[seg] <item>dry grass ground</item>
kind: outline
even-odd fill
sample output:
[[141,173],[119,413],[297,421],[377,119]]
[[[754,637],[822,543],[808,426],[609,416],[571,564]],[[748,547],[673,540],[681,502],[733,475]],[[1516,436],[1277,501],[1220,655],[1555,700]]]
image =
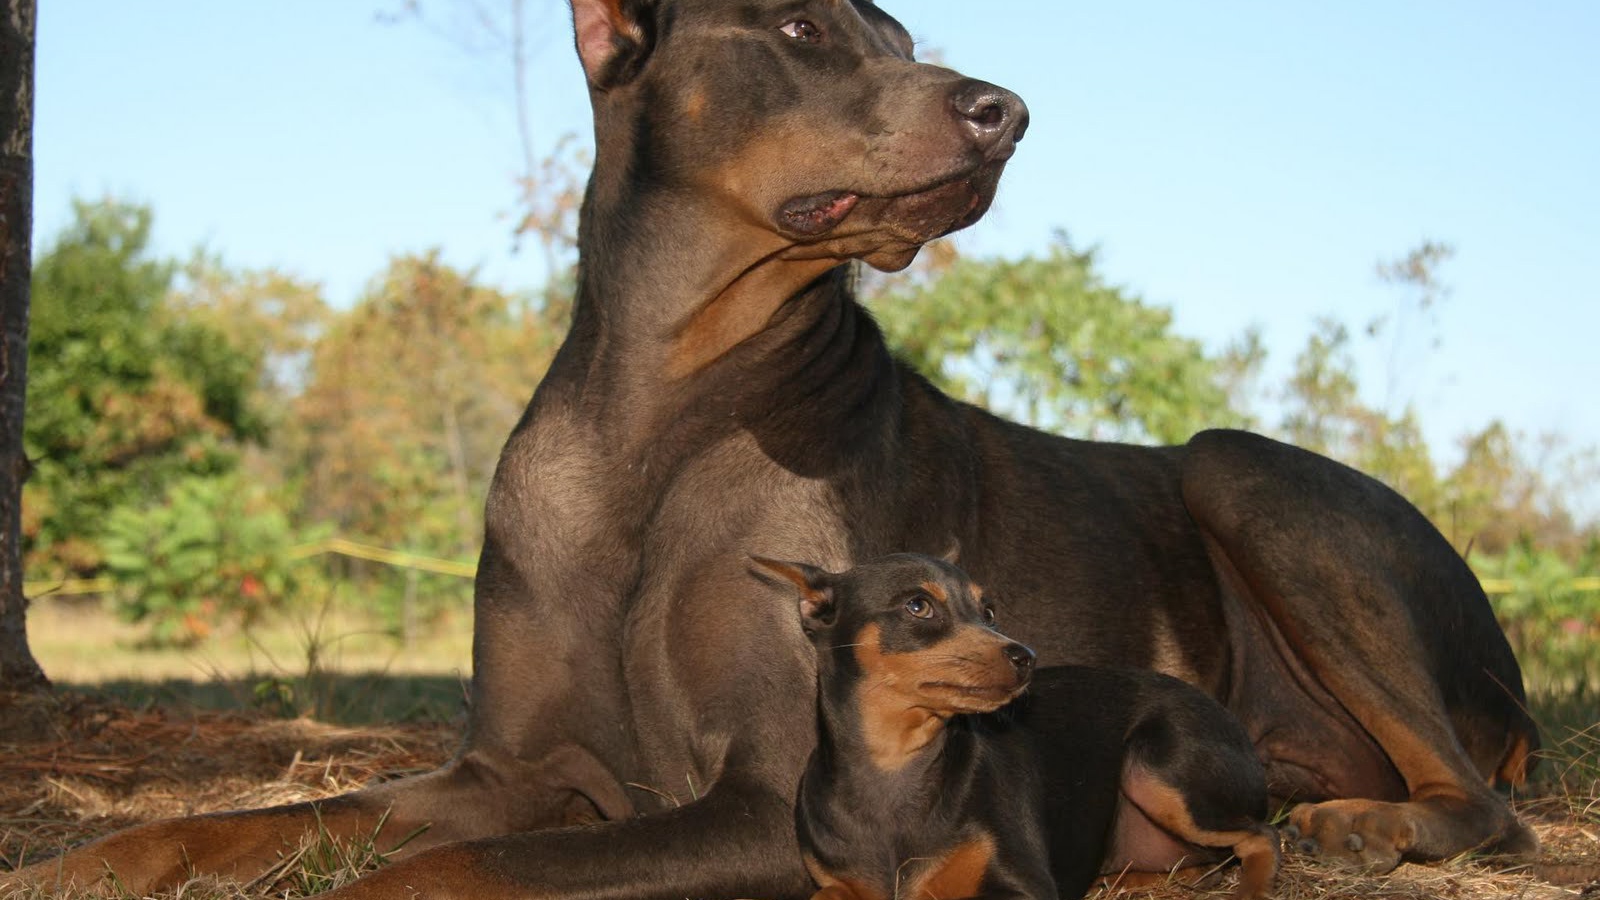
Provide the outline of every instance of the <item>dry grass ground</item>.
[[[328,796],[380,779],[431,768],[449,757],[459,734],[457,724],[443,721],[459,710],[466,652],[464,623],[456,623],[407,650],[378,641],[343,639],[345,654],[307,664],[306,628],[212,644],[203,652],[157,657],[132,648],[138,634],[68,609],[51,617],[45,604],[29,615],[40,660],[59,682],[100,692],[67,692],[31,738],[0,723],[0,870],[128,825],[165,817]],[[1287,857],[1277,898],[1362,898],[1478,900],[1600,898],[1600,746],[1600,703],[1589,691],[1543,699],[1535,712],[1561,739],[1548,752],[1536,791],[1517,803],[1544,843],[1535,865],[1512,868],[1465,858],[1430,866],[1408,865],[1381,879],[1336,873]],[[166,897],[193,900],[307,896],[379,863],[367,846],[331,847],[317,842],[287,855],[278,872],[250,886],[199,880]],[[280,715],[293,704],[260,701],[260,684],[306,692],[327,690],[326,710],[343,722],[413,720],[403,724],[354,727]],[[1228,897],[1233,875],[1225,871],[1204,887],[1169,885],[1141,895],[1157,900],[1195,900]],[[378,675],[358,676],[329,671],[328,662],[382,668]],[[126,677],[154,673],[167,680],[155,686]],[[262,641],[271,642],[273,661],[263,660]],[[1099,900],[1133,894],[1110,889]]]
[[[52,727],[36,741],[0,740],[0,853],[7,865],[55,853],[62,847],[136,823],[164,817],[328,796],[371,781],[430,768],[447,758],[456,741],[456,727],[442,722],[356,728],[238,713],[171,713],[159,709],[133,710],[114,702],[69,696],[55,713]],[[1523,809],[1545,844],[1535,872],[1462,859],[1435,866],[1406,866],[1381,879],[1334,873],[1288,858],[1277,892],[1279,898],[1447,898],[1451,900],[1600,898],[1600,883],[1554,884],[1545,878],[1574,881],[1577,874],[1600,872],[1600,797],[1568,794],[1523,802]],[[299,897],[338,882],[375,863],[369,848],[312,846],[291,859],[272,877],[250,887],[200,880],[167,897],[195,900],[247,897]],[[1145,895],[1158,900],[1226,897],[1233,875],[1225,873],[1203,889],[1173,884]]]
[[[451,754],[460,735],[456,723],[438,722],[352,728],[254,713],[170,712],[160,708],[137,710],[103,699],[68,694],[51,717],[52,725],[34,740],[0,739],[0,870],[56,853],[62,848],[134,824],[167,817],[320,798],[347,791],[372,781],[434,768]],[[275,879],[251,886],[197,882],[175,895],[201,900],[240,896],[263,897],[304,896],[320,885],[315,871],[331,867],[303,855]],[[373,864],[371,859],[340,859],[330,868],[345,869]]]

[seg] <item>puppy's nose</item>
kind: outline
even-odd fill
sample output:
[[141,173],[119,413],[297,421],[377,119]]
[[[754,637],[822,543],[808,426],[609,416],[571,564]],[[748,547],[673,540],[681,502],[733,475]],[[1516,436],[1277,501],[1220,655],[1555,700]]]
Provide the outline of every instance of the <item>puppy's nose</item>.
[[1030,675],[1036,660],[1035,653],[1025,645],[1013,642],[1002,648],[1002,652],[1016,670],[1019,678],[1025,678]]

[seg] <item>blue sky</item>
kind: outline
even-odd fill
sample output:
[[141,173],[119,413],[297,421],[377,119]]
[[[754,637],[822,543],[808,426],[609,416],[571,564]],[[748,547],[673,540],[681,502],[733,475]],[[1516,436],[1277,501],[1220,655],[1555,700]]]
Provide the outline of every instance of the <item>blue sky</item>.
[[[1403,296],[1374,277],[1373,266],[1427,239],[1453,244],[1458,254],[1441,272],[1452,293],[1440,311],[1437,348],[1391,374],[1387,353],[1364,353],[1362,379],[1374,399],[1416,403],[1437,449],[1448,453],[1456,435],[1499,417],[1528,434],[1559,430],[1585,444],[1600,444],[1600,303],[1600,64],[1600,3],[1517,4],[1432,0],[1324,4],[884,0],[923,44],[957,68],[1020,92],[1034,118],[990,216],[957,239],[966,253],[1009,256],[1043,248],[1057,228],[1101,249],[1107,278],[1175,311],[1178,330],[1217,345],[1258,325],[1272,354],[1269,375],[1283,372],[1320,314],[1359,324],[1393,309]],[[42,246],[69,218],[69,199],[111,194],[152,204],[162,250],[180,254],[203,242],[237,265],[278,266],[324,284],[330,301],[348,304],[391,254],[440,247],[447,258],[507,287],[533,287],[541,276],[535,253],[513,254],[508,222],[518,155],[508,78],[497,56],[474,57],[426,28],[377,22],[399,0],[122,3],[48,0],[40,7],[36,144],[36,243]],[[586,97],[560,4],[535,0],[534,124],[543,148],[567,132],[588,133]]]

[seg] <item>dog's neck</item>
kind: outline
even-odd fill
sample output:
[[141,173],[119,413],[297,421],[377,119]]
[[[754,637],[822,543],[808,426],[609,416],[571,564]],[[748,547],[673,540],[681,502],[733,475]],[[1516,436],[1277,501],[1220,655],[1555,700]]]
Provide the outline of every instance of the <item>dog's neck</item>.
[[[793,260],[788,242],[747,222],[730,224],[712,202],[684,192],[620,191],[611,174],[597,167],[580,219],[582,248],[572,330],[551,369],[592,413],[588,418],[638,435],[659,436],[671,428],[743,426],[795,447],[768,447],[769,454],[816,457],[819,443],[847,444],[871,417],[861,417],[863,403],[885,396],[883,380],[895,378],[891,358],[875,325],[855,301],[850,273],[839,260]],[[762,424],[762,420],[793,414],[805,407],[806,433]],[[629,433],[617,433],[614,439],[627,446]]]
[[949,737],[948,716],[917,705],[897,690],[884,688],[869,675],[858,678],[843,678],[829,672],[824,662],[819,700],[819,742],[825,746],[829,764],[838,783],[868,787],[890,780],[907,785],[923,784],[939,765]]

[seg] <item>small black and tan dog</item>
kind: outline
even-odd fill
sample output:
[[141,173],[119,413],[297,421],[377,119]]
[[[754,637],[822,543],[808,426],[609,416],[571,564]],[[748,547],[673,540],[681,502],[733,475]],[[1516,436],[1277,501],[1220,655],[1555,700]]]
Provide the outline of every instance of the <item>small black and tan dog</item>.
[[805,773],[795,814],[806,865],[821,889],[812,900],[943,900],[961,897],[1079,897],[1099,879],[1126,886],[1201,874],[1231,853],[1242,861],[1237,898],[1260,898],[1270,890],[1278,868],[1278,838],[1270,824],[1264,772],[1242,727],[1213,700],[1184,682],[1146,671],[1064,667],[1034,671],[1034,653],[997,630],[993,602],[952,561],[898,553],[836,575],[806,564],[753,557],[758,574],[795,584],[803,625],[818,651],[820,741]]

